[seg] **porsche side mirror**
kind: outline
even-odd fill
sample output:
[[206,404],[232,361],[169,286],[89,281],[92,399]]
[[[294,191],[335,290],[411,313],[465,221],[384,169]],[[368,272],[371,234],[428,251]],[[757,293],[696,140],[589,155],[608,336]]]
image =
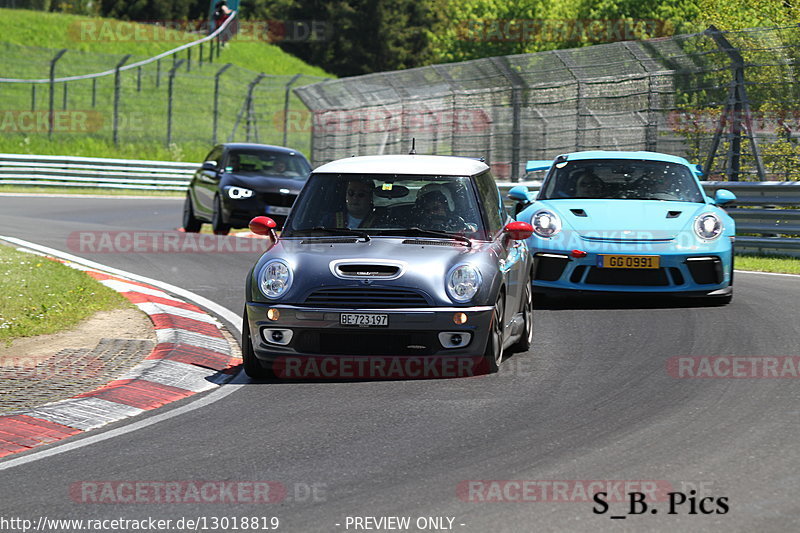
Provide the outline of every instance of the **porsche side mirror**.
[[715,194],[714,203],[721,206],[736,200],[736,195],[729,190],[725,189],[718,189]]

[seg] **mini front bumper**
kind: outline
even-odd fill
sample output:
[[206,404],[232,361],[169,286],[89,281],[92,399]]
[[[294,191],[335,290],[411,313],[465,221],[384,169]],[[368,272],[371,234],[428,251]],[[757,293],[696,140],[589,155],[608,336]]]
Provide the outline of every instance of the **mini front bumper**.
[[[286,356],[347,356],[370,357],[419,356],[441,356],[466,357],[483,355],[493,311],[493,306],[478,306],[466,308],[447,307],[402,309],[372,309],[314,308],[302,306],[247,302],[246,317],[249,323],[252,345],[257,358],[268,363]],[[388,315],[388,326],[342,326],[340,318],[343,313],[352,314]],[[444,332],[456,334],[469,334],[469,341],[459,347],[447,348],[442,344],[439,334]],[[462,324],[456,324],[453,317],[458,313],[466,314],[467,320]],[[280,342],[273,341],[271,333],[274,329],[282,331]],[[271,309],[276,309],[280,317],[276,320],[270,320],[267,313]]]

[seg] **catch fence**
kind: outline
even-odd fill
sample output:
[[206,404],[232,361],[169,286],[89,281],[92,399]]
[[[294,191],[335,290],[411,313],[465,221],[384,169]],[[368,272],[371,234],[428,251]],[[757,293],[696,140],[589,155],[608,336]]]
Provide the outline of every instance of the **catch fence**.
[[788,27],[725,32],[712,27],[702,33],[639,41],[618,42],[588,47],[482,59],[322,82],[294,89],[310,111],[313,130],[311,157],[314,165],[355,154],[408,153],[414,137],[418,153],[484,156],[498,179],[518,180],[525,174],[524,165],[528,159],[550,159],[563,152],[594,149],[659,151],[679,155],[704,165],[709,179],[738,180],[800,180],[800,85],[797,72],[800,53],[800,25]]

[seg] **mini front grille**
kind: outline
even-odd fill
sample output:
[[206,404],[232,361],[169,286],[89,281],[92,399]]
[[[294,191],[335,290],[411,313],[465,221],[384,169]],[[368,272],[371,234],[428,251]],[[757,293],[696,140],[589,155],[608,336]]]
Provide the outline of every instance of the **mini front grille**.
[[586,284],[605,285],[636,286],[664,286],[669,285],[669,281],[663,268],[655,269],[637,269],[605,268],[591,267],[585,281]]
[[305,304],[318,307],[367,308],[392,308],[415,307],[425,307],[430,305],[426,298],[421,294],[410,290],[369,286],[371,287],[331,288],[319,289],[309,295],[306,299]]
[[348,355],[367,356],[430,355],[439,350],[440,346],[435,332],[425,331],[400,331],[377,328],[373,329],[361,328],[356,331],[352,330],[305,330],[293,341],[293,347],[300,353],[315,355],[333,355],[344,356]]

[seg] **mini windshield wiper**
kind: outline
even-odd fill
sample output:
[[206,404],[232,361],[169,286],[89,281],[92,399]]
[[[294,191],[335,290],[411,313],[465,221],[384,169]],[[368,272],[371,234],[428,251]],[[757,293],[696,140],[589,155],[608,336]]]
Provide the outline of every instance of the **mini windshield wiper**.
[[292,233],[299,234],[307,232],[323,232],[327,235],[350,235],[362,238],[366,241],[370,241],[370,238],[367,232],[361,230],[346,228],[333,228],[318,226],[312,228],[297,230]]
[[380,230],[380,235],[393,235],[410,236],[410,234],[418,236],[424,236],[437,237],[454,240],[465,243],[470,248],[472,244],[471,240],[463,235],[455,234],[442,231],[432,230],[415,227],[410,227],[408,228],[385,230]]

